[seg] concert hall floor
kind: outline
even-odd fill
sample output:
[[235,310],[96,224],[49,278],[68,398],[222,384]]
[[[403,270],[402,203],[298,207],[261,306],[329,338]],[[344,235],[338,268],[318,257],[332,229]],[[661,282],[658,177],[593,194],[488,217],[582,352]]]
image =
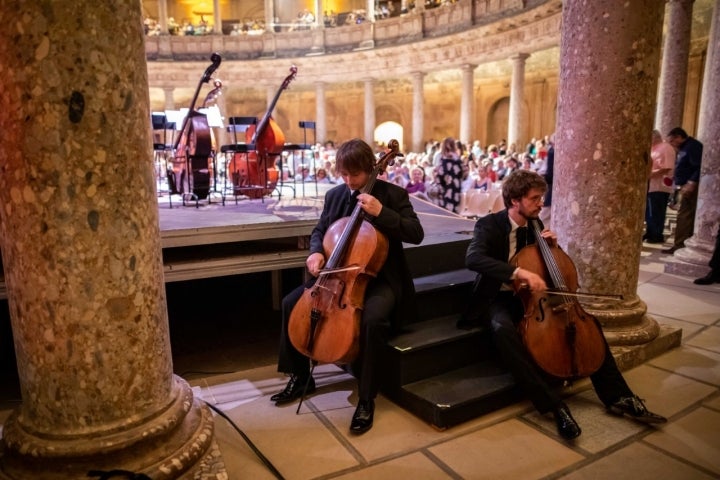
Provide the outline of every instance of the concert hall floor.
[[[539,416],[528,402],[521,402],[440,432],[382,396],[377,399],[374,428],[362,436],[353,436],[347,431],[357,398],[354,380],[334,366],[320,366],[316,371],[318,390],[306,400],[298,416],[295,412],[297,404],[276,408],[268,396],[282,389],[287,379],[276,372],[279,313],[272,308],[269,273],[260,271],[208,279],[170,282],[167,286],[174,371],[191,383],[197,395],[225,412],[287,479],[441,479],[556,479],[624,478],[641,479],[708,479],[720,477],[720,285],[696,286],[691,278],[663,273],[667,256],[660,253],[661,245],[644,245],[642,251],[638,295],[647,305],[649,312],[660,324],[683,328],[682,345],[625,373],[628,383],[652,410],[669,418],[669,422],[657,429],[607,415],[587,381],[576,384],[565,399],[584,432],[574,443],[559,439],[551,416]],[[312,228],[319,212],[312,213],[313,207],[288,204],[286,211],[258,200],[238,209],[233,204],[168,209],[161,201],[160,218],[165,242],[182,244],[192,237],[192,218],[204,215],[208,231],[196,235],[210,248],[226,235],[248,238],[255,236],[252,225],[284,222],[300,229]],[[216,416],[216,438],[230,480],[243,478],[270,479],[274,477],[226,420]],[[0,376],[0,424],[19,402],[17,379]],[[288,269],[280,278],[288,287],[300,283],[299,273]],[[229,226],[221,217],[236,217]],[[460,235],[454,226],[446,235]],[[295,204],[312,200],[297,198]],[[442,242],[441,231],[435,239]]]
[[[587,381],[576,384],[566,400],[584,432],[575,442],[567,442],[558,437],[551,416],[540,416],[525,401],[440,432],[382,396],[378,397],[373,429],[361,436],[352,436],[347,429],[357,400],[354,380],[334,366],[317,367],[318,389],[295,415],[297,404],[276,408],[269,400],[270,395],[282,389],[287,379],[276,372],[277,328],[263,323],[250,335],[229,316],[220,321],[212,341],[209,334],[204,351],[174,351],[177,373],[186,368],[186,377],[205,400],[224,410],[287,479],[371,478],[376,479],[555,479],[625,478],[640,479],[707,479],[720,477],[720,285],[702,287],[692,284],[691,278],[663,273],[662,246],[643,246],[638,293],[652,315],[660,324],[683,328],[682,345],[625,373],[629,384],[651,409],[669,418],[669,422],[657,429],[606,414]],[[227,422],[216,416],[216,433],[230,479],[248,478],[265,479],[274,478]],[[230,306],[233,299],[214,299]],[[234,345],[226,337],[233,336],[238,341]]]

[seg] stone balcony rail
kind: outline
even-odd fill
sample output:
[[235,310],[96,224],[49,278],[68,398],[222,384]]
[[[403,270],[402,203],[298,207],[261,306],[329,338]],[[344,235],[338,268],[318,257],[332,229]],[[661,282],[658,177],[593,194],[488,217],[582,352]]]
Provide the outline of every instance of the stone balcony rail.
[[157,87],[176,87],[194,83],[197,72],[197,61],[206,62],[212,52],[219,52],[223,58],[223,75],[241,78],[252,78],[255,84],[273,85],[286,74],[289,63],[296,63],[300,69],[299,82],[310,84],[314,82],[342,82],[352,78],[400,78],[413,71],[429,72],[457,67],[461,64],[479,64],[509,58],[521,50],[531,52],[559,45],[562,4],[561,0],[460,0],[453,4],[424,11],[362,24],[277,33],[269,31],[256,35],[155,36],[146,38],[146,50],[150,85]]
[[550,10],[543,13],[559,13],[562,2],[549,0],[460,0],[455,3],[423,11],[371,22],[367,21],[359,24],[325,28],[321,27],[306,30],[278,32],[268,30],[259,35],[247,35],[231,36],[225,35],[189,36],[153,36],[146,39],[147,60],[205,60],[207,51],[223,52],[228,60],[248,60],[264,58],[289,58],[322,53],[338,53],[388,45],[398,45],[459,32],[475,26],[485,25],[546,4]]

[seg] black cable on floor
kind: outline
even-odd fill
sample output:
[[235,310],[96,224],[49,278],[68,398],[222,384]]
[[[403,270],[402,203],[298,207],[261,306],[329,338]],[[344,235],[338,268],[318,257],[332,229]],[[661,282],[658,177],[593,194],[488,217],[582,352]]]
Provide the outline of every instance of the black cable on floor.
[[221,410],[208,402],[203,400],[207,406],[211,408],[215,412],[226,420],[243,438],[248,445],[258,457],[273,474],[279,480],[284,480],[284,478],[278,470],[274,466],[254,444],[250,439],[227,415]]

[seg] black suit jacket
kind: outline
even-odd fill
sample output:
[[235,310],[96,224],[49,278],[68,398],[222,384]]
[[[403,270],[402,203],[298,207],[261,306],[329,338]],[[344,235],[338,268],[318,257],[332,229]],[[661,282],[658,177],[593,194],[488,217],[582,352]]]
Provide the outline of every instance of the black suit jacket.
[[[412,277],[404,254],[403,243],[419,244],[424,239],[424,231],[410,201],[406,190],[396,185],[378,179],[370,193],[384,205],[379,216],[366,218],[372,225],[387,236],[389,241],[389,251],[387,259],[378,274],[378,278],[382,278],[391,285],[396,299],[395,314],[390,321],[396,330],[404,323],[412,321],[417,312],[414,298],[415,292]],[[322,242],[329,227],[336,221],[345,216],[349,191],[347,185],[341,184],[326,192],[324,208],[318,223],[311,233],[310,244],[310,253],[324,253]]]
[[[497,295],[503,283],[510,282],[515,268],[508,262],[509,252],[509,236],[512,228],[509,218],[507,209],[488,215],[481,218],[476,222],[472,239],[466,254],[466,267],[478,273],[473,288],[473,292],[467,309],[460,321],[459,326],[463,327],[472,325],[487,320],[486,315],[487,309]],[[528,243],[535,243],[534,235],[528,234]],[[543,229],[542,222],[537,220]]]

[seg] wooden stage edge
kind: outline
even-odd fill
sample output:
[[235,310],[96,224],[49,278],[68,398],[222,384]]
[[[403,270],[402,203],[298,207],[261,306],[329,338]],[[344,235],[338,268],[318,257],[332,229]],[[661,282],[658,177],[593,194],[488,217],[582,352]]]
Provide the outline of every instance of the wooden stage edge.
[[[322,210],[325,191],[329,185],[316,196],[293,196],[292,194],[254,199],[226,197],[224,206],[218,199],[200,201],[197,207],[194,202],[183,205],[177,196],[172,199],[172,209],[167,196],[158,197],[159,222],[165,282],[173,282],[268,271],[276,273],[284,269],[304,267],[308,253],[307,238],[316,224]],[[421,245],[439,244],[471,239],[474,221],[451,213],[430,203],[411,196],[411,200],[425,231],[425,238]],[[4,276],[0,276],[0,299],[8,298]],[[415,248],[412,244],[405,248]]]

